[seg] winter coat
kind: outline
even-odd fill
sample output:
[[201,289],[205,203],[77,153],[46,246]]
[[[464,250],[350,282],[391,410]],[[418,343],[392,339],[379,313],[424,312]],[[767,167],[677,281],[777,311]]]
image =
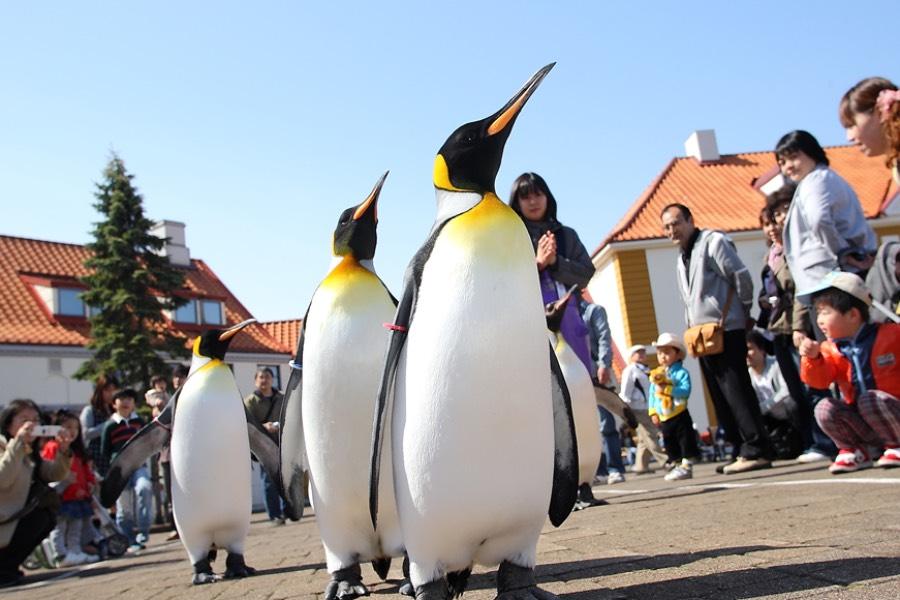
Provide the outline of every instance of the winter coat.
[[[10,517],[25,506],[32,481],[33,474],[36,464],[32,457],[32,447],[20,438],[7,439],[0,434],[0,521]],[[68,474],[71,460],[71,452],[66,454],[58,453],[53,461],[39,461],[39,475],[44,482],[60,481]],[[8,546],[15,530],[18,519],[0,526],[0,549]]]

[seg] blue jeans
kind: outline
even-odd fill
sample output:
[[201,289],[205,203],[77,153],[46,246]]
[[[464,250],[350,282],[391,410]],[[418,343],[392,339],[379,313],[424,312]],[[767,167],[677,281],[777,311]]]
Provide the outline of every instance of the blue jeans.
[[133,473],[127,485],[116,502],[116,521],[123,534],[127,536],[131,544],[136,543],[135,520],[137,523],[138,533],[142,534],[144,541],[149,535],[151,520],[152,494],[152,486],[147,466],[142,466]]
[[603,441],[603,456],[597,471],[597,474],[601,476],[607,476],[609,471],[614,471],[624,474],[625,470],[621,455],[621,441],[617,429],[614,415],[601,406],[597,406],[600,417],[600,425]]
[[284,505],[279,493],[276,483],[270,478],[265,470],[261,468],[260,470],[263,484],[266,509],[268,516],[270,520],[280,519],[284,519]]

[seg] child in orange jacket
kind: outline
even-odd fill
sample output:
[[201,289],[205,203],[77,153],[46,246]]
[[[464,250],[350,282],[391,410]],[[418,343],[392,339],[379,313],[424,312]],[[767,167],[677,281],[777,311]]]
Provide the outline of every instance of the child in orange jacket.
[[881,467],[900,467],[900,347],[900,325],[892,323],[869,323],[870,294],[859,276],[845,272],[832,272],[825,277],[820,286],[803,294],[810,295],[816,314],[816,322],[829,340],[821,343],[807,339],[800,346],[802,380],[813,388],[826,389],[835,381],[841,390],[842,399],[826,398],[819,402],[815,411],[820,426],[838,445],[840,452],[829,470],[833,473],[850,472],[873,466],[868,447],[882,448],[883,452],[876,464]]

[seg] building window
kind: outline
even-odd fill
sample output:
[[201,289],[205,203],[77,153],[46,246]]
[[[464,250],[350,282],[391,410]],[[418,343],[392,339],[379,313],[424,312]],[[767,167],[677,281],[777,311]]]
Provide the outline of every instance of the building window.
[[273,374],[273,387],[279,390],[282,390],[282,387],[280,373],[280,366],[273,364],[257,364],[257,372],[262,369],[267,368],[271,370]]
[[63,316],[85,317],[85,307],[84,303],[81,299],[82,290],[69,288],[57,288],[57,314]]
[[174,312],[174,321],[180,323],[198,323],[196,301],[192,299],[188,301],[188,303],[178,308]]
[[223,325],[224,321],[222,313],[222,304],[220,301],[210,300],[203,300],[201,304],[202,314],[202,322],[206,324]]

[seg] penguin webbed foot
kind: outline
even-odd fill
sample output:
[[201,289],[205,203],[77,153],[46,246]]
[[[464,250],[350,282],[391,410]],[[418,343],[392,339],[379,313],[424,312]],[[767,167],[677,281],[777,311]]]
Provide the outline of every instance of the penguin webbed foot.
[[602,499],[598,499],[594,496],[590,485],[586,483],[579,486],[578,495],[578,499],[573,507],[573,511],[579,511],[593,506],[608,505],[607,501]]
[[247,565],[246,564],[243,554],[229,553],[226,559],[226,570],[224,575],[225,579],[242,578],[255,575],[256,573],[256,569]]
[[498,593],[495,600],[559,600],[558,596],[537,587],[533,568],[519,566],[504,560],[500,565],[497,576],[498,584]]
[[218,577],[213,573],[209,559],[202,559],[193,565],[194,573],[192,579],[192,585],[199,585],[213,583],[217,581]]
[[418,587],[415,591],[415,600],[450,600],[452,596],[446,578],[442,578],[435,580]]
[[342,569],[338,570],[331,574],[332,578],[326,587],[324,596],[325,600],[350,600],[364,596],[371,595],[368,589],[362,582],[360,564],[356,564]]

